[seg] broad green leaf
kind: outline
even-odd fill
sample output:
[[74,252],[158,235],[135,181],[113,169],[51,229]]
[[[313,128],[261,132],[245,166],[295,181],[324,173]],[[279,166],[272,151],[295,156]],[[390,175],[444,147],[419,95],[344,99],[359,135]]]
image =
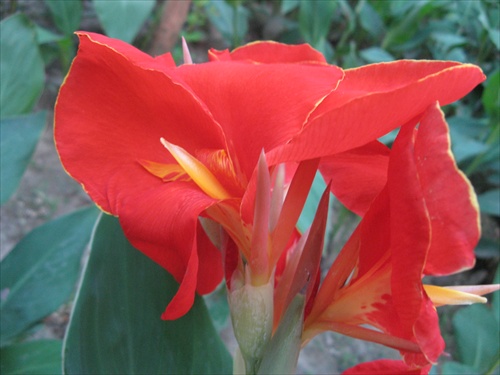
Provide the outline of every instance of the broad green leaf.
[[281,3],[281,11],[284,15],[285,14],[293,10],[299,6],[300,2],[300,0],[282,0]]
[[17,115],[29,113],[34,107],[44,87],[44,64],[37,45],[35,30],[30,21],[23,14],[16,14],[0,21],[0,118],[4,118]]
[[447,362],[443,364],[441,374],[444,375],[466,375],[479,374],[479,370],[475,368],[465,364],[459,362],[451,361],[452,362]]
[[461,362],[467,365],[480,370],[480,373],[484,373],[495,365],[500,358],[500,346],[498,338],[499,334],[499,323],[489,306],[477,304],[460,309],[453,317],[453,325]]
[[55,23],[59,30],[61,30],[65,36],[71,36],[79,27],[81,21],[82,15],[82,1],[74,0],[44,0],[50,10]]
[[0,344],[5,344],[10,339],[21,333],[35,323],[57,309],[62,304],[67,301],[74,288],[79,272],[82,252],[88,243],[93,225],[97,217],[98,211],[95,207],[82,209],[39,226],[22,239],[0,264],[1,297],[0,304]]
[[42,131],[44,129],[46,120],[46,111],[2,119],[0,121],[0,204],[5,203],[17,189],[22,176],[28,165],[34,152]]
[[479,205],[480,203],[481,212],[500,217],[500,189],[493,189],[479,195],[478,197]]
[[142,26],[151,13],[155,5],[155,0],[93,0],[93,4],[99,20],[107,35],[111,37],[120,39],[131,44],[139,32]]
[[332,22],[333,14],[337,6],[337,2],[329,0],[325,1],[319,0],[301,0],[299,12],[299,25],[303,38],[309,43],[315,47],[322,39],[326,39]]
[[450,135],[452,142],[452,150],[455,157],[457,164],[483,153],[488,150],[488,146],[484,143],[477,140],[469,136],[463,131],[460,128],[450,127]]
[[301,337],[303,325],[303,321],[304,305],[305,301],[303,295],[297,295],[291,303],[282,319],[278,328],[266,348],[258,373],[263,375],[274,374],[291,374],[295,373],[298,358],[301,346]]
[[22,343],[9,346],[0,349],[1,362],[0,363],[0,372],[4,375],[34,375],[49,374],[54,375],[62,373],[61,362],[62,341],[58,340],[41,340]]
[[117,218],[102,214],[94,233],[90,255],[73,310],[64,345],[64,374],[155,374],[232,373],[231,358],[213,326],[202,298],[197,296],[193,307],[187,315],[175,321],[162,321],[160,317],[166,306],[178,289],[178,285],[165,270],[131,246],[124,235]]
[[482,95],[482,102],[487,113],[494,119],[500,119],[500,70],[497,70],[491,75],[489,77]]
[[393,61],[394,57],[389,53],[383,49],[378,47],[370,47],[359,52],[360,56],[364,59],[369,63],[375,63]]
[[210,21],[222,35],[228,44],[234,47],[236,47],[243,42],[245,36],[248,30],[248,25],[249,13],[246,8],[240,5],[234,7],[223,1],[211,0],[205,4],[205,8]]
[[356,8],[356,10],[359,16],[360,23],[364,30],[368,32],[372,36],[377,38],[384,34],[385,30],[385,26],[381,17],[372,6],[372,5],[365,0],[361,0]]

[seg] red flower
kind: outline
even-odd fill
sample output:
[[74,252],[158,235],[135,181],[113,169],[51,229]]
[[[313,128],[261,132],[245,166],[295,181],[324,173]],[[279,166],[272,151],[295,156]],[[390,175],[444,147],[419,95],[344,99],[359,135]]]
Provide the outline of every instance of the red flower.
[[[401,372],[404,366],[408,373],[419,374],[435,362],[444,349],[444,342],[441,336],[434,304],[451,303],[463,295],[452,290],[422,285],[422,278],[427,275],[444,275],[470,268],[474,265],[474,249],[480,234],[478,205],[470,183],[457,168],[450,150],[448,130],[443,115],[435,103],[423,113],[403,126],[391,150],[386,149],[381,145],[371,144],[350,152],[352,159],[343,154],[332,158],[351,165],[375,158],[379,163],[376,168],[369,168],[373,173],[364,176],[377,181],[370,190],[377,196],[370,202],[362,220],[334,263],[319,290],[305,323],[303,340],[307,341],[324,330],[332,330],[351,336],[380,343],[400,350],[406,363],[383,361],[353,369],[350,373],[385,373],[394,364],[393,371]],[[334,180],[343,178],[355,183],[363,179],[362,169],[326,168],[322,171]],[[356,204],[354,196],[345,194],[347,204]],[[480,297],[469,296],[469,302],[482,301]],[[371,201],[362,193],[365,203]],[[371,325],[376,330],[368,329],[364,325]],[[348,188],[343,183],[339,190]],[[359,211],[364,211],[364,207],[357,207]],[[383,186],[378,182],[385,180]]]
[[[443,105],[462,97],[485,78],[477,67],[448,62],[408,61],[374,65],[347,71],[328,65],[320,54],[308,46],[289,46],[268,42],[251,44],[229,52],[210,51],[208,63],[176,66],[169,54],[153,58],[122,42],[95,34],[79,32],[80,44],[77,56],[61,89],[55,109],[55,141],[63,165],[103,210],[119,217],[125,233],[132,244],[166,269],[180,282],[180,289],[163,314],[164,319],[174,319],[186,313],[192,305],[195,291],[202,294],[212,291],[223,277],[222,259],[219,251],[208,237],[210,223],[216,222],[222,226],[257,276],[254,282],[259,283],[270,277],[290,237],[309,186],[296,183],[295,193],[283,207],[274,229],[266,239],[254,237],[256,227],[265,226],[253,213],[258,212],[257,167],[260,153],[264,150],[267,161],[263,168],[274,170],[276,165],[286,162],[285,185],[296,171],[311,181],[320,159],[362,146],[415,117],[436,100]],[[234,271],[234,263],[226,259],[226,274]],[[255,246],[263,241],[269,245],[269,252]],[[199,221],[200,216],[212,221]]]

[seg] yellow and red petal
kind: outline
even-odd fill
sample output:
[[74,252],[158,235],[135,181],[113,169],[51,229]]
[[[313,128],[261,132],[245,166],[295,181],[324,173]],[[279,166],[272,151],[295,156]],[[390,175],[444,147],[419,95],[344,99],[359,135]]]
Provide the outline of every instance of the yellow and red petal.
[[432,103],[437,101],[442,105],[448,104],[462,97],[486,78],[477,66],[452,62],[426,61],[403,61],[375,64],[345,71],[345,76],[338,88],[325,98],[311,116],[303,131],[287,144],[272,151],[267,157],[270,165],[291,160],[299,160],[330,155],[361,146],[378,138],[407,122],[422,112]]

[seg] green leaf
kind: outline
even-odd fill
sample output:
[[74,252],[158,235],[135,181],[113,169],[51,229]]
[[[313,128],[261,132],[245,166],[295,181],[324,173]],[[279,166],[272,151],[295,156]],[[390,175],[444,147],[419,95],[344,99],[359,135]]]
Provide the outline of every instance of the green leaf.
[[208,17],[210,21],[222,35],[228,44],[237,47],[243,40],[248,30],[249,11],[240,5],[233,7],[224,1],[214,0],[210,0],[205,6]]
[[0,313],[0,341],[2,345],[12,338],[21,333],[35,323],[57,309],[62,304],[67,301],[74,288],[79,272],[82,253],[88,242],[98,211],[94,206],[80,210],[39,226],[22,239],[0,264],[1,290]]
[[284,14],[290,12],[299,6],[300,2],[300,0],[282,0],[281,3],[281,13]]
[[303,317],[305,298],[301,295],[297,295],[291,303],[282,319],[276,332],[267,346],[257,374],[292,374],[296,372],[296,367],[301,345],[301,337],[303,325]]
[[491,75],[489,77],[482,95],[482,102],[487,113],[494,119],[500,119],[500,70],[497,70]]
[[365,0],[363,0],[357,5],[356,10],[359,16],[361,26],[365,30],[373,37],[378,38],[382,36],[385,32],[385,26],[381,17],[371,5]]
[[[493,311],[494,315],[499,323],[500,325],[500,291],[496,291],[490,296],[488,296],[489,301],[491,301]],[[496,284],[500,284],[500,263],[497,267],[497,269],[493,283]]]
[[303,38],[314,47],[323,39],[327,39],[331,24],[333,15],[337,6],[337,2],[329,0],[328,1],[316,0],[301,0],[299,14],[299,25]]
[[0,121],[0,204],[5,203],[16,190],[34,152],[42,131],[44,129],[46,120],[46,111],[26,115],[2,119]]
[[500,357],[500,345],[498,340],[499,328],[499,323],[491,310],[485,305],[477,305],[465,307],[459,310],[453,317],[453,325],[454,329],[461,361],[465,364],[479,370],[479,373],[483,373],[494,366]]
[[2,360],[0,363],[0,372],[4,375],[32,375],[49,374],[54,375],[62,373],[61,362],[62,341],[58,340],[41,340],[37,341],[32,341],[13,345],[0,349],[0,355]]
[[64,0],[44,0],[50,10],[54,21],[59,30],[61,30],[65,36],[69,36],[73,34],[79,27],[81,21],[82,15],[82,1],[70,0],[72,1]]
[[500,189],[494,189],[486,192],[478,196],[478,199],[481,210],[482,213],[486,213],[495,216],[500,217]]
[[197,296],[193,307],[187,315],[175,321],[162,321],[160,317],[166,306],[178,289],[178,285],[165,270],[132,247],[125,237],[117,218],[102,214],[94,233],[90,256],[74,307],[64,344],[64,374],[118,374],[153,374],[232,373],[231,358],[214,328],[202,298]]
[[131,44],[139,32],[142,26],[151,13],[155,5],[155,0],[93,0],[93,4],[99,20],[107,35],[111,37],[120,39]]
[[466,130],[460,129],[461,128],[450,127],[450,135],[452,142],[452,150],[455,157],[457,163],[460,163],[466,160],[481,154],[488,150],[488,146],[483,142],[481,142],[467,135]]
[[394,57],[389,53],[383,49],[378,47],[370,47],[359,52],[360,56],[364,59],[369,63],[375,63],[393,61]]
[[31,112],[40,96],[44,86],[44,64],[38,48],[35,31],[30,21],[24,15],[16,14],[0,21],[0,118],[24,114]]
[[452,362],[447,362],[443,364],[441,374],[444,375],[467,375],[478,374],[478,369],[475,368],[459,362],[451,361]]

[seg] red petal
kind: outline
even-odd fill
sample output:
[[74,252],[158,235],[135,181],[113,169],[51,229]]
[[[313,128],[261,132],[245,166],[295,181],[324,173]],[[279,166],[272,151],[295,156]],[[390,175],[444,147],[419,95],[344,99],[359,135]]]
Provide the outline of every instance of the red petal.
[[414,61],[396,61],[398,62],[376,64],[345,71],[345,77],[337,89],[330,94],[318,107],[311,117],[302,133],[297,136],[288,144],[271,152],[267,159],[270,165],[290,160],[300,160],[329,155],[360,146],[376,139],[405,123],[423,111],[432,103],[438,101],[443,105],[453,102],[466,94],[486,78],[481,70],[474,65],[448,62]]
[[229,60],[238,61],[236,60],[268,64],[273,63],[316,63],[326,64],[326,60],[322,54],[307,44],[295,45],[289,45],[271,41],[258,41],[237,48],[230,53],[223,51],[209,50],[209,56],[212,61],[227,61]]
[[196,247],[196,242],[193,242],[191,253],[185,272],[183,279],[177,292],[166,308],[161,318],[165,320],[174,320],[180,318],[188,312],[194,303],[195,292],[197,281],[197,276],[199,263],[198,254]]
[[386,375],[390,374],[411,375],[427,375],[429,372],[432,366],[430,365],[420,368],[411,367],[402,361],[394,360],[387,360],[383,359],[357,365],[347,370],[342,373],[344,375],[353,375],[357,374],[368,375]]
[[331,187],[332,193],[349,209],[359,215],[363,216],[376,196],[380,193],[386,183],[390,149],[376,140],[364,146],[341,153],[322,158],[320,164],[320,170],[326,182],[332,180]]
[[415,151],[420,182],[432,225],[432,242],[429,250],[424,273],[435,275],[443,275],[461,271],[473,267],[475,262],[474,249],[479,239],[480,234],[479,211],[475,194],[471,185],[465,176],[457,167],[451,152],[448,128],[442,112],[437,104],[430,107],[420,122],[418,134],[415,144]]
[[[160,179],[152,180],[150,174],[137,161],[144,160],[169,164],[173,159],[159,142],[161,137],[190,151],[201,148],[221,149],[225,147],[225,141],[220,129],[190,92],[172,80],[167,74],[172,69],[163,68],[151,57],[122,42],[94,34],[80,34],[80,46],[78,54],[60,91],[55,110],[55,141],[62,162],[68,173],[81,183],[94,201],[106,211],[116,214],[120,198],[144,181],[144,187],[162,184]],[[118,179],[122,184],[110,191],[109,180],[120,175],[127,177]]]
[[178,74],[208,108],[223,130],[230,143],[230,153],[232,158],[237,161],[248,181],[251,177],[261,151],[268,151],[287,142],[301,130],[310,114],[322,99],[336,87],[343,74],[339,68],[331,66],[313,66],[294,64],[247,64],[240,62],[214,62],[205,64],[185,65],[178,68]]
[[[216,202],[204,194],[196,187],[187,182],[167,183],[155,188],[139,190],[135,193],[122,198],[122,204],[119,208],[119,215],[122,226],[127,237],[133,245],[170,272],[181,285],[178,292],[165,316],[172,319],[186,313],[192,303],[195,290],[202,294],[212,291],[223,278],[221,253],[216,250],[199,226],[198,217],[202,211]],[[198,268],[198,257],[201,261],[199,270]]]

